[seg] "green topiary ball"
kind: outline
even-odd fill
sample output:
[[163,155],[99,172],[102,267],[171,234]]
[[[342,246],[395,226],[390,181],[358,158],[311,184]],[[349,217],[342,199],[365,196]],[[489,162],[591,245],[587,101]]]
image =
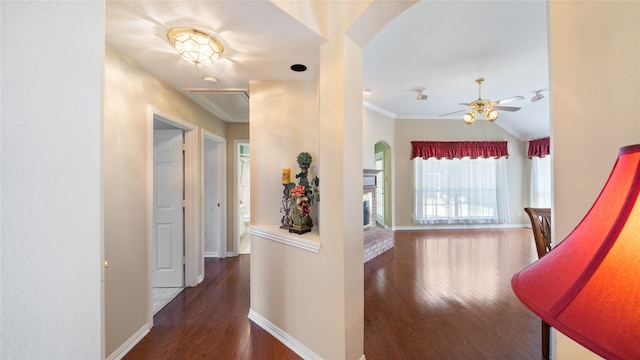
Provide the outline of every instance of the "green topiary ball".
[[301,152],[297,157],[297,162],[300,167],[309,167],[312,161],[312,157],[311,156],[308,152]]

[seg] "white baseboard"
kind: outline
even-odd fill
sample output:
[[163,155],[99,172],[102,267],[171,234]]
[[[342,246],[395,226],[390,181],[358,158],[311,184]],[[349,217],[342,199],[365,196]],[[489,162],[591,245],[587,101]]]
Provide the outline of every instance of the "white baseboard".
[[109,356],[105,360],[120,360],[139,342],[149,333],[150,329],[149,324],[146,324],[141,328],[124,343]]
[[469,224],[453,224],[449,225],[420,225],[400,226],[396,226],[392,229],[401,231],[404,230],[453,230],[476,229],[501,229],[524,228],[531,228],[531,224],[479,224],[475,225]]
[[[318,355],[275,325],[259,314],[251,309],[249,311],[248,318],[269,333],[302,358],[306,360],[315,359],[319,360],[323,359]],[[364,359],[364,354],[362,358]]]
[[212,257],[218,257],[218,253],[216,252],[204,252],[204,256],[205,258]]

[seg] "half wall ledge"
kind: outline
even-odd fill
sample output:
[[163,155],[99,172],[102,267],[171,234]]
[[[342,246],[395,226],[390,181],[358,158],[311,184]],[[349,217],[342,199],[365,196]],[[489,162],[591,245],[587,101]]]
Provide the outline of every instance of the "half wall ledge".
[[282,229],[277,225],[250,225],[250,234],[281,243],[314,253],[319,253],[321,246],[320,238],[317,227],[312,228],[312,231],[302,235],[298,235],[290,233],[286,229]]

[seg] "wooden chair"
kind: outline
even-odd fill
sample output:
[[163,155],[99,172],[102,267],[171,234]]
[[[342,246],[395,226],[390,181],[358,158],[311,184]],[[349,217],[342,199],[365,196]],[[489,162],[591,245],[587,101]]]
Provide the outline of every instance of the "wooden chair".
[[[530,219],[534,236],[534,239],[539,259],[552,250],[551,233],[551,208],[534,208],[526,207],[524,209]],[[550,327],[546,322],[542,321],[542,355],[544,359],[549,359],[550,351]]]

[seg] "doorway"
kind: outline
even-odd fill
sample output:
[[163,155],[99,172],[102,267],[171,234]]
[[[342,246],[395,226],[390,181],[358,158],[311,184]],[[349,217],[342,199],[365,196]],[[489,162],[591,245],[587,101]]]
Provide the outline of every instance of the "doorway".
[[[204,265],[199,227],[200,201],[198,161],[198,137],[197,126],[163,112],[152,106],[148,106],[147,164],[148,234],[148,325],[152,328],[154,311],[163,306],[185,286],[195,286],[203,279]],[[156,221],[156,206],[174,209],[181,212],[182,224],[160,221]],[[180,165],[173,166],[161,165],[162,169],[158,169],[156,162],[160,157],[169,154],[179,153],[181,160]],[[158,142],[160,134],[164,132],[180,134],[183,140],[178,146],[172,142]],[[165,268],[175,269],[178,273],[170,283],[158,282],[159,270],[165,271]],[[163,294],[163,299],[158,304],[158,293],[163,291],[156,291],[156,305],[154,306],[154,289],[168,289],[169,295]],[[175,185],[176,179],[181,179],[181,185]],[[167,191],[157,191],[157,185]],[[169,168],[176,168],[177,172],[170,171]],[[159,254],[159,248],[165,249]]]
[[250,196],[250,145],[248,140],[236,140],[235,144],[236,182],[236,196],[237,200],[236,226],[236,243],[239,254],[250,254],[250,237],[249,233],[250,223],[250,209],[251,205]]
[[374,166],[376,170],[380,170],[376,176],[376,223],[381,226],[386,228],[390,227],[391,202],[390,183],[391,164],[390,147],[385,141],[378,141],[374,147]]
[[153,228],[150,260],[152,272],[151,280],[152,286],[152,301],[153,315],[157,312],[175,297],[184,287],[184,200],[184,130],[164,121],[158,116],[153,123],[153,214]]
[[203,201],[202,209],[203,223],[202,233],[203,239],[203,249],[204,257],[212,257],[223,258],[227,257],[226,207],[226,140],[219,136],[203,129],[201,138],[203,158],[202,159],[203,189],[202,187]]

